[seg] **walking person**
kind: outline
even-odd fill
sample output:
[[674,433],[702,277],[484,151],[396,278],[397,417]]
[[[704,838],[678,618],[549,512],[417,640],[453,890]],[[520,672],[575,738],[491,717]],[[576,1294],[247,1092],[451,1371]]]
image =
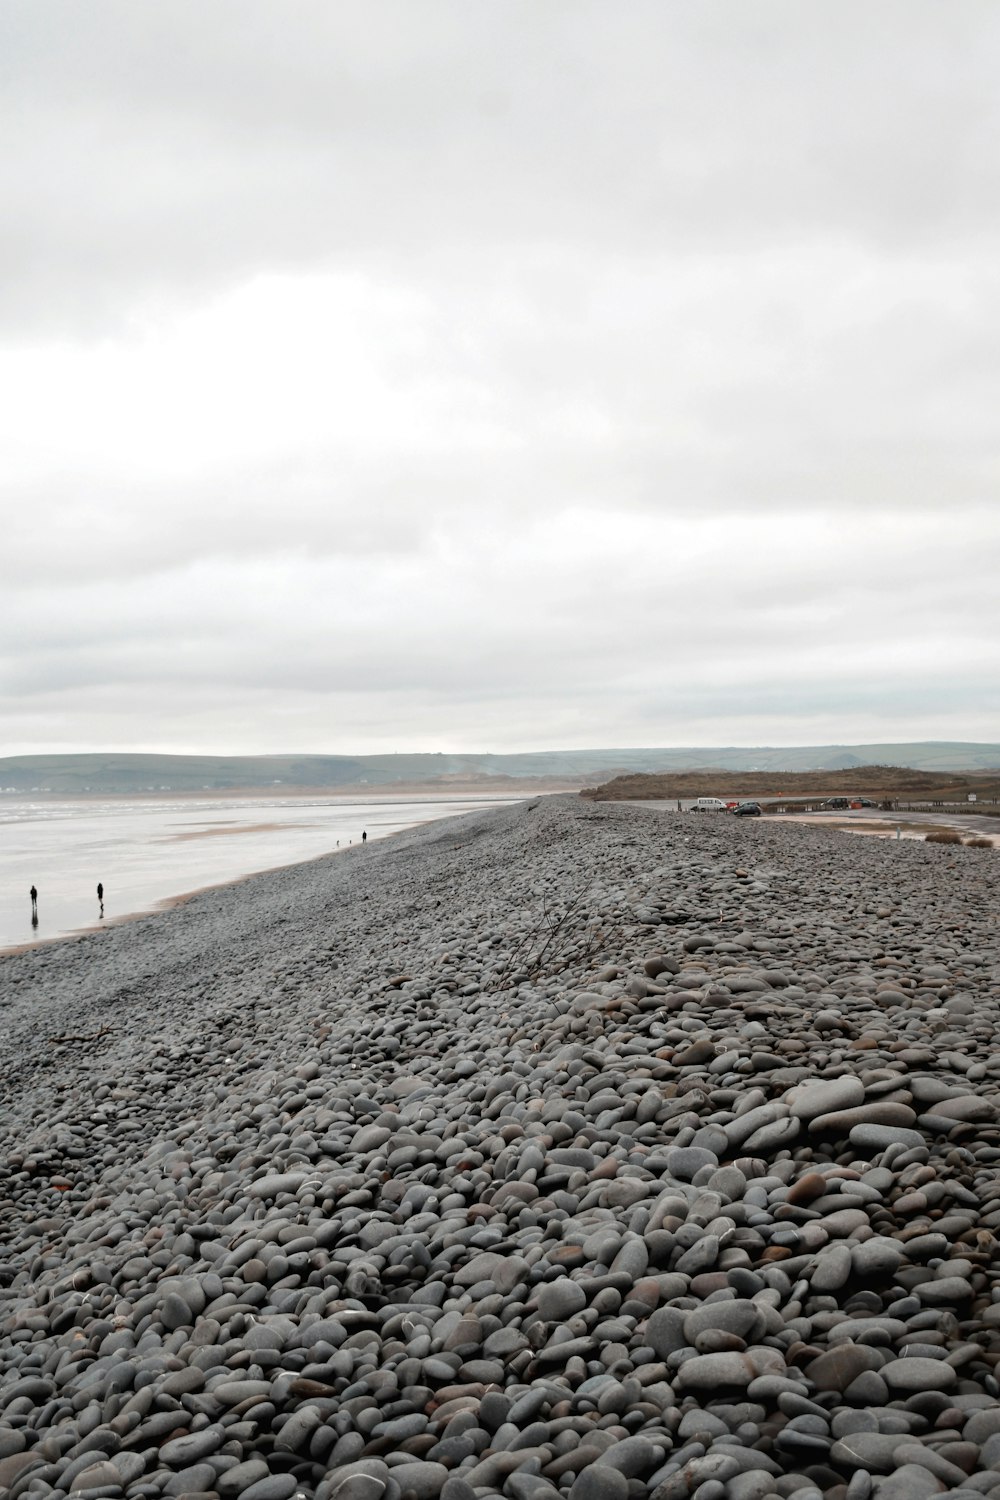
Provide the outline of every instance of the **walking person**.
[[367,835],[366,831],[363,831],[362,836],[362,844],[365,844],[367,839]]
[[38,891],[33,883],[30,889],[31,907],[31,923],[33,928],[37,928],[38,924],[38,912],[37,907]]
[[99,901],[100,911],[100,915],[103,919],[104,913],[104,905],[103,894],[104,892],[103,883],[99,881],[97,885],[97,896]]

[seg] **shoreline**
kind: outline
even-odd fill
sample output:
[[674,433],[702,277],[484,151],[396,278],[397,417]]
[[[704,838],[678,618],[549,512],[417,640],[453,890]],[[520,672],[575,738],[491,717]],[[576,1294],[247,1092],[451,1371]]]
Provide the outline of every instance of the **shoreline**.
[[[329,850],[306,859],[281,863],[245,873],[231,879],[206,884],[160,899],[150,906],[96,922],[70,932],[16,947],[0,949],[0,959],[9,954],[20,954],[41,946],[72,942],[184,906],[196,897],[241,886],[249,883],[260,877],[295,869],[352,852],[349,848]],[[407,829],[383,836],[386,840],[398,836]]]
[[[316,815],[308,822],[252,822],[223,822],[201,815],[196,825],[171,823],[168,813],[148,824],[153,805],[125,798],[113,805],[124,809],[126,835],[117,858],[124,856],[115,892],[116,911],[105,918],[91,917],[92,901],[68,900],[65,875],[56,893],[55,929],[1,944],[0,953],[25,951],[40,945],[70,940],[155,911],[164,903],[200,890],[235,882],[348,849],[361,827],[338,826],[340,812],[365,811],[370,845],[406,829],[484,807],[513,805],[514,798],[489,798],[476,803],[458,796],[401,801],[317,801],[311,798],[272,798],[275,807],[303,806]],[[86,837],[98,849],[96,840],[118,835],[117,813],[112,812],[105,823],[91,824]],[[50,845],[57,823],[41,823],[34,839],[41,839],[39,861],[54,858]],[[200,806],[236,808],[252,818],[258,804],[242,799]],[[16,931],[8,894],[0,931]],[[72,839],[76,824],[69,820],[70,847],[78,866],[86,843],[73,851]],[[22,856],[25,876],[44,884]],[[192,866],[174,857],[182,850],[191,850]],[[104,864],[103,877],[107,885],[110,872],[99,850],[94,862]],[[393,809],[406,809],[410,816],[405,822],[393,817]],[[55,806],[91,806],[59,799]],[[165,849],[163,865],[155,854],[156,845]],[[333,825],[325,815],[335,808]],[[45,916],[51,919],[52,907],[47,902]],[[184,798],[176,806],[190,805]],[[221,857],[216,851],[232,850]]]
[[374,843],[354,862],[326,855],[219,888],[102,933],[0,959],[8,1097],[0,1130],[0,1227],[9,1248],[0,1275],[0,1483],[16,1494],[99,1490],[137,1500],[189,1488],[227,1500],[260,1483],[277,1499],[329,1500],[379,1484],[391,1500],[484,1499],[590,1500],[689,1494],[716,1475],[720,1500],[843,1495],[859,1471],[878,1487],[904,1464],[961,1495],[1000,1489],[997,1429],[1000,1279],[1000,981],[994,852],[909,841],[832,839],[806,823],[665,816],[655,810],[555,796],[423,824]]
[[582,782],[556,786],[538,783],[525,778],[523,786],[519,778],[512,786],[483,786],[474,782],[458,783],[454,786],[428,786],[423,782],[368,791],[363,785],[341,790],[325,787],[277,788],[273,786],[128,792],[38,791],[0,792],[0,812],[19,803],[40,804],[77,803],[95,805],[118,803],[148,806],[163,803],[266,801],[390,806],[418,801],[443,804],[454,801],[515,802],[539,795],[567,795],[579,793]]

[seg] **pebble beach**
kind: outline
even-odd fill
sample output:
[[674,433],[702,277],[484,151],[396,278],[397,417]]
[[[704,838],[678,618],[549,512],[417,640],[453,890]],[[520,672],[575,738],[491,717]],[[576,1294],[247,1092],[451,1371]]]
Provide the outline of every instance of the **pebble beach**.
[[849,1500],[1000,1496],[1000,956],[996,851],[859,838],[808,825],[681,814],[561,795],[436,822],[372,845],[198,894],[170,911],[0,959],[0,1241],[0,1496],[95,1500],[485,1500]]

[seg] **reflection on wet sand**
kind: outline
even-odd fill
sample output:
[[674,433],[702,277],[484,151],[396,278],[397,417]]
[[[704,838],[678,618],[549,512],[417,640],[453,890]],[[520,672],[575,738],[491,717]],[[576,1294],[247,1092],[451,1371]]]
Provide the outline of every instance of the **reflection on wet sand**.
[[[436,797],[363,801],[276,795],[267,797],[206,799],[199,805],[189,798],[135,799],[4,799],[0,805],[0,951],[93,929],[95,881],[104,882],[104,931],[126,917],[158,908],[164,901],[271,869],[361,847],[364,831],[369,843],[420,823],[520,798],[515,797],[459,798]],[[27,893],[33,884],[39,892],[35,923],[31,923]]]
[[300,823],[291,823],[287,824],[272,822],[254,824],[214,826],[207,826],[194,830],[162,836],[157,842],[164,843],[172,843],[238,834],[254,834],[307,828],[311,825]]
[[1000,842],[1000,838],[993,828],[982,829],[978,826],[971,826],[969,818],[949,820],[940,814],[929,815],[922,821],[910,816],[902,816],[888,820],[882,817],[860,814],[847,819],[833,818],[828,814],[788,813],[768,814],[774,820],[807,823],[857,835],[893,839],[897,837],[916,840],[926,840],[928,834],[938,830],[951,830],[964,837],[989,838],[995,848]]

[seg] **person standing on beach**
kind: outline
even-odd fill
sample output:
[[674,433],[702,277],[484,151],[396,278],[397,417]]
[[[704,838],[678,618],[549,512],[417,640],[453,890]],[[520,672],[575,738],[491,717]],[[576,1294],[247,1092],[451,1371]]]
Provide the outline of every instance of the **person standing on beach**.
[[30,894],[33,918],[37,918],[37,903],[38,893],[36,888],[33,883],[30,889]]
[[366,831],[363,831],[362,836],[362,844],[365,844],[367,839],[367,835]]
[[104,914],[103,889],[103,883],[99,881],[97,885],[97,892],[100,908],[100,914],[102,918]]

